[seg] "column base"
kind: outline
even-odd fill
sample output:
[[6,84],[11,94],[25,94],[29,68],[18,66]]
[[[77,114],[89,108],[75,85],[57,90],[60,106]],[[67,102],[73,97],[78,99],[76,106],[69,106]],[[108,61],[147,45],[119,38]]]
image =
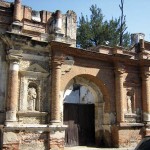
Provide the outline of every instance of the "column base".
[[6,122],[17,122],[16,113],[16,111],[7,111],[6,114]]
[[149,122],[150,124],[150,114],[149,113],[145,113],[144,111],[143,116],[143,121],[145,122]]
[[52,125],[57,125],[61,124],[61,121],[59,120],[51,120],[50,123]]

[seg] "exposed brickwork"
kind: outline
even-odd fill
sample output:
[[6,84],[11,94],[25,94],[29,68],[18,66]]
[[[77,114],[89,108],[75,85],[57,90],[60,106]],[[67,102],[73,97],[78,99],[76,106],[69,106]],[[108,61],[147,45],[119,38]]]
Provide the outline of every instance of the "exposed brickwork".
[[118,127],[113,126],[112,129],[112,135],[113,133],[112,142],[114,147],[126,148],[129,147],[135,147],[144,136],[144,133],[143,128],[133,128],[135,127],[131,128],[129,127],[128,129],[124,128]]
[[21,12],[20,14],[21,10],[21,0],[15,0],[14,11],[13,21],[21,21]]
[[[76,36],[76,14],[72,11],[68,11],[67,14],[62,14],[59,21],[63,23],[60,27],[59,33],[54,32],[56,28],[55,19],[59,19],[51,12],[45,11],[34,11],[29,7],[21,5],[21,0],[15,0],[14,5],[7,2],[0,2],[0,6],[4,7],[0,12],[0,20],[1,30],[4,35],[1,35],[1,51],[3,51],[3,55],[0,54],[0,79],[2,83],[8,83],[8,87],[0,86],[0,102],[4,102],[0,106],[0,111],[5,117],[0,118],[0,123],[5,124],[3,134],[0,140],[3,141],[3,150],[26,150],[30,149],[43,150],[47,149],[54,150],[64,150],[64,141],[63,112],[64,93],[69,87],[78,81],[79,84],[86,86],[88,90],[91,90],[94,98],[95,110],[95,136],[96,144],[100,146],[117,147],[133,147],[138,143],[140,139],[146,135],[150,135],[149,127],[150,117],[150,68],[150,59],[149,55],[150,43],[146,42],[142,39],[139,43],[139,48],[135,47],[130,51],[125,51],[119,47],[113,47],[99,46],[93,49],[94,51],[75,48],[75,44]],[[28,111],[28,92],[29,86],[35,88],[37,96],[33,104],[37,109]],[[11,60],[18,60],[22,57],[21,70],[16,70],[8,67]],[[138,48],[138,53],[134,50]],[[12,57],[10,57],[9,53],[12,53]],[[44,116],[44,121],[41,120]],[[5,32],[9,29],[9,32]],[[4,58],[8,58],[6,61]],[[7,110],[5,111],[6,106]]]
[[53,138],[51,139],[50,140],[50,150],[64,150],[64,139],[63,138],[61,139]]

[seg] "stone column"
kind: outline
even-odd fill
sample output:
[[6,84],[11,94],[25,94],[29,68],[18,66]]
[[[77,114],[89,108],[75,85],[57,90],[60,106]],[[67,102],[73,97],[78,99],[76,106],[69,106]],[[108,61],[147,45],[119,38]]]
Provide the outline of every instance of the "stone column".
[[16,21],[20,22],[21,20],[21,0],[15,0],[14,7],[13,21],[16,22]]
[[8,90],[7,105],[6,120],[6,122],[10,122],[17,121],[16,114],[18,106],[18,76],[19,66],[19,62],[16,60],[12,60],[10,61],[9,74]]
[[53,59],[52,64],[52,94],[51,109],[51,122],[52,124],[59,123],[61,122],[60,117],[60,110],[61,112],[60,105],[60,91],[61,75],[61,64],[62,64],[60,60],[56,59]]
[[150,122],[150,68],[148,67],[143,67],[142,72],[142,95],[143,111],[143,121],[148,122]]
[[124,122],[124,99],[125,101],[123,87],[124,79],[124,75],[125,71],[123,67],[124,66],[117,66],[115,71],[116,77],[115,76],[116,84],[116,104],[117,118],[117,122],[120,123]]

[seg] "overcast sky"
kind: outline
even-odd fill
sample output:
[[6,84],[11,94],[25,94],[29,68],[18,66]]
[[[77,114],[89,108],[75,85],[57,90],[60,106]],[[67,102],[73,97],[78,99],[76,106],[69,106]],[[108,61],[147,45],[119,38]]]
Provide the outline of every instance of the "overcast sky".
[[[114,18],[118,18],[120,14],[119,3],[120,5],[120,0],[74,0],[22,0],[22,4],[25,5],[27,5],[31,7],[35,10],[45,10],[53,12],[58,9],[65,13],[68,11],[66,10],[74,10],[79,18],[81,15],[82,12],[84,16],[85,15],[90,15],[90,13],[89,9],[92,4],[97,4],[98,7],[102,9],[102,12],[106,19],[108,20],[112,18],[112,15]],[[150,41],[150,0],[123,0],[125,1],[124,6],[124,13],[126,16],[126,23],[128,27],[127,31],[128,30],[131,33],[144,33],[145,35],[145,39],[149,41]],[[8,0],[6,1],[13,2],[13,0],[12,0]]]

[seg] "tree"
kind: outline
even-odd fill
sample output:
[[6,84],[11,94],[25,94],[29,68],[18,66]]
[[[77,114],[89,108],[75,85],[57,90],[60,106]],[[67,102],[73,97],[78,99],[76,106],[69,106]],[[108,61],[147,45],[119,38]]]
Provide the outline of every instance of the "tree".
[[[110,21],[104,20],[104,16],[101,9],[96,6],[98,5],[92,5],[90,8],[91,15],[90,16],[90,20],[87,15],[85,18],[82,13],[80,18],[79,16],[79,21],[77,31],[77,46],[82,48],[86,48],[99,45],[107,45],[111,46],[120,45],[120,36],[122,36],[122,46],[127,46],[129,42],[129,33],[122,29],[126,29],[126,25],[125,20],[122,25],[120,24],[121,18],[117,19],[112,18]],[[122,32],[123,31],[125,32]],[[124,34],[121,34],[122,33]]]
[[123,44],[127,45],[128,43],[128,39],[130,39],[130,38],[127,32],[125,34],[126,28],[127,30],[126,21],[126,16],[124,14],[124,0],[121,0],[121,5],[119,5],[120,11],[121,9],[120,23],[120,36],[119,40],[120,38],[119,45],[122,46],[123,46]]

